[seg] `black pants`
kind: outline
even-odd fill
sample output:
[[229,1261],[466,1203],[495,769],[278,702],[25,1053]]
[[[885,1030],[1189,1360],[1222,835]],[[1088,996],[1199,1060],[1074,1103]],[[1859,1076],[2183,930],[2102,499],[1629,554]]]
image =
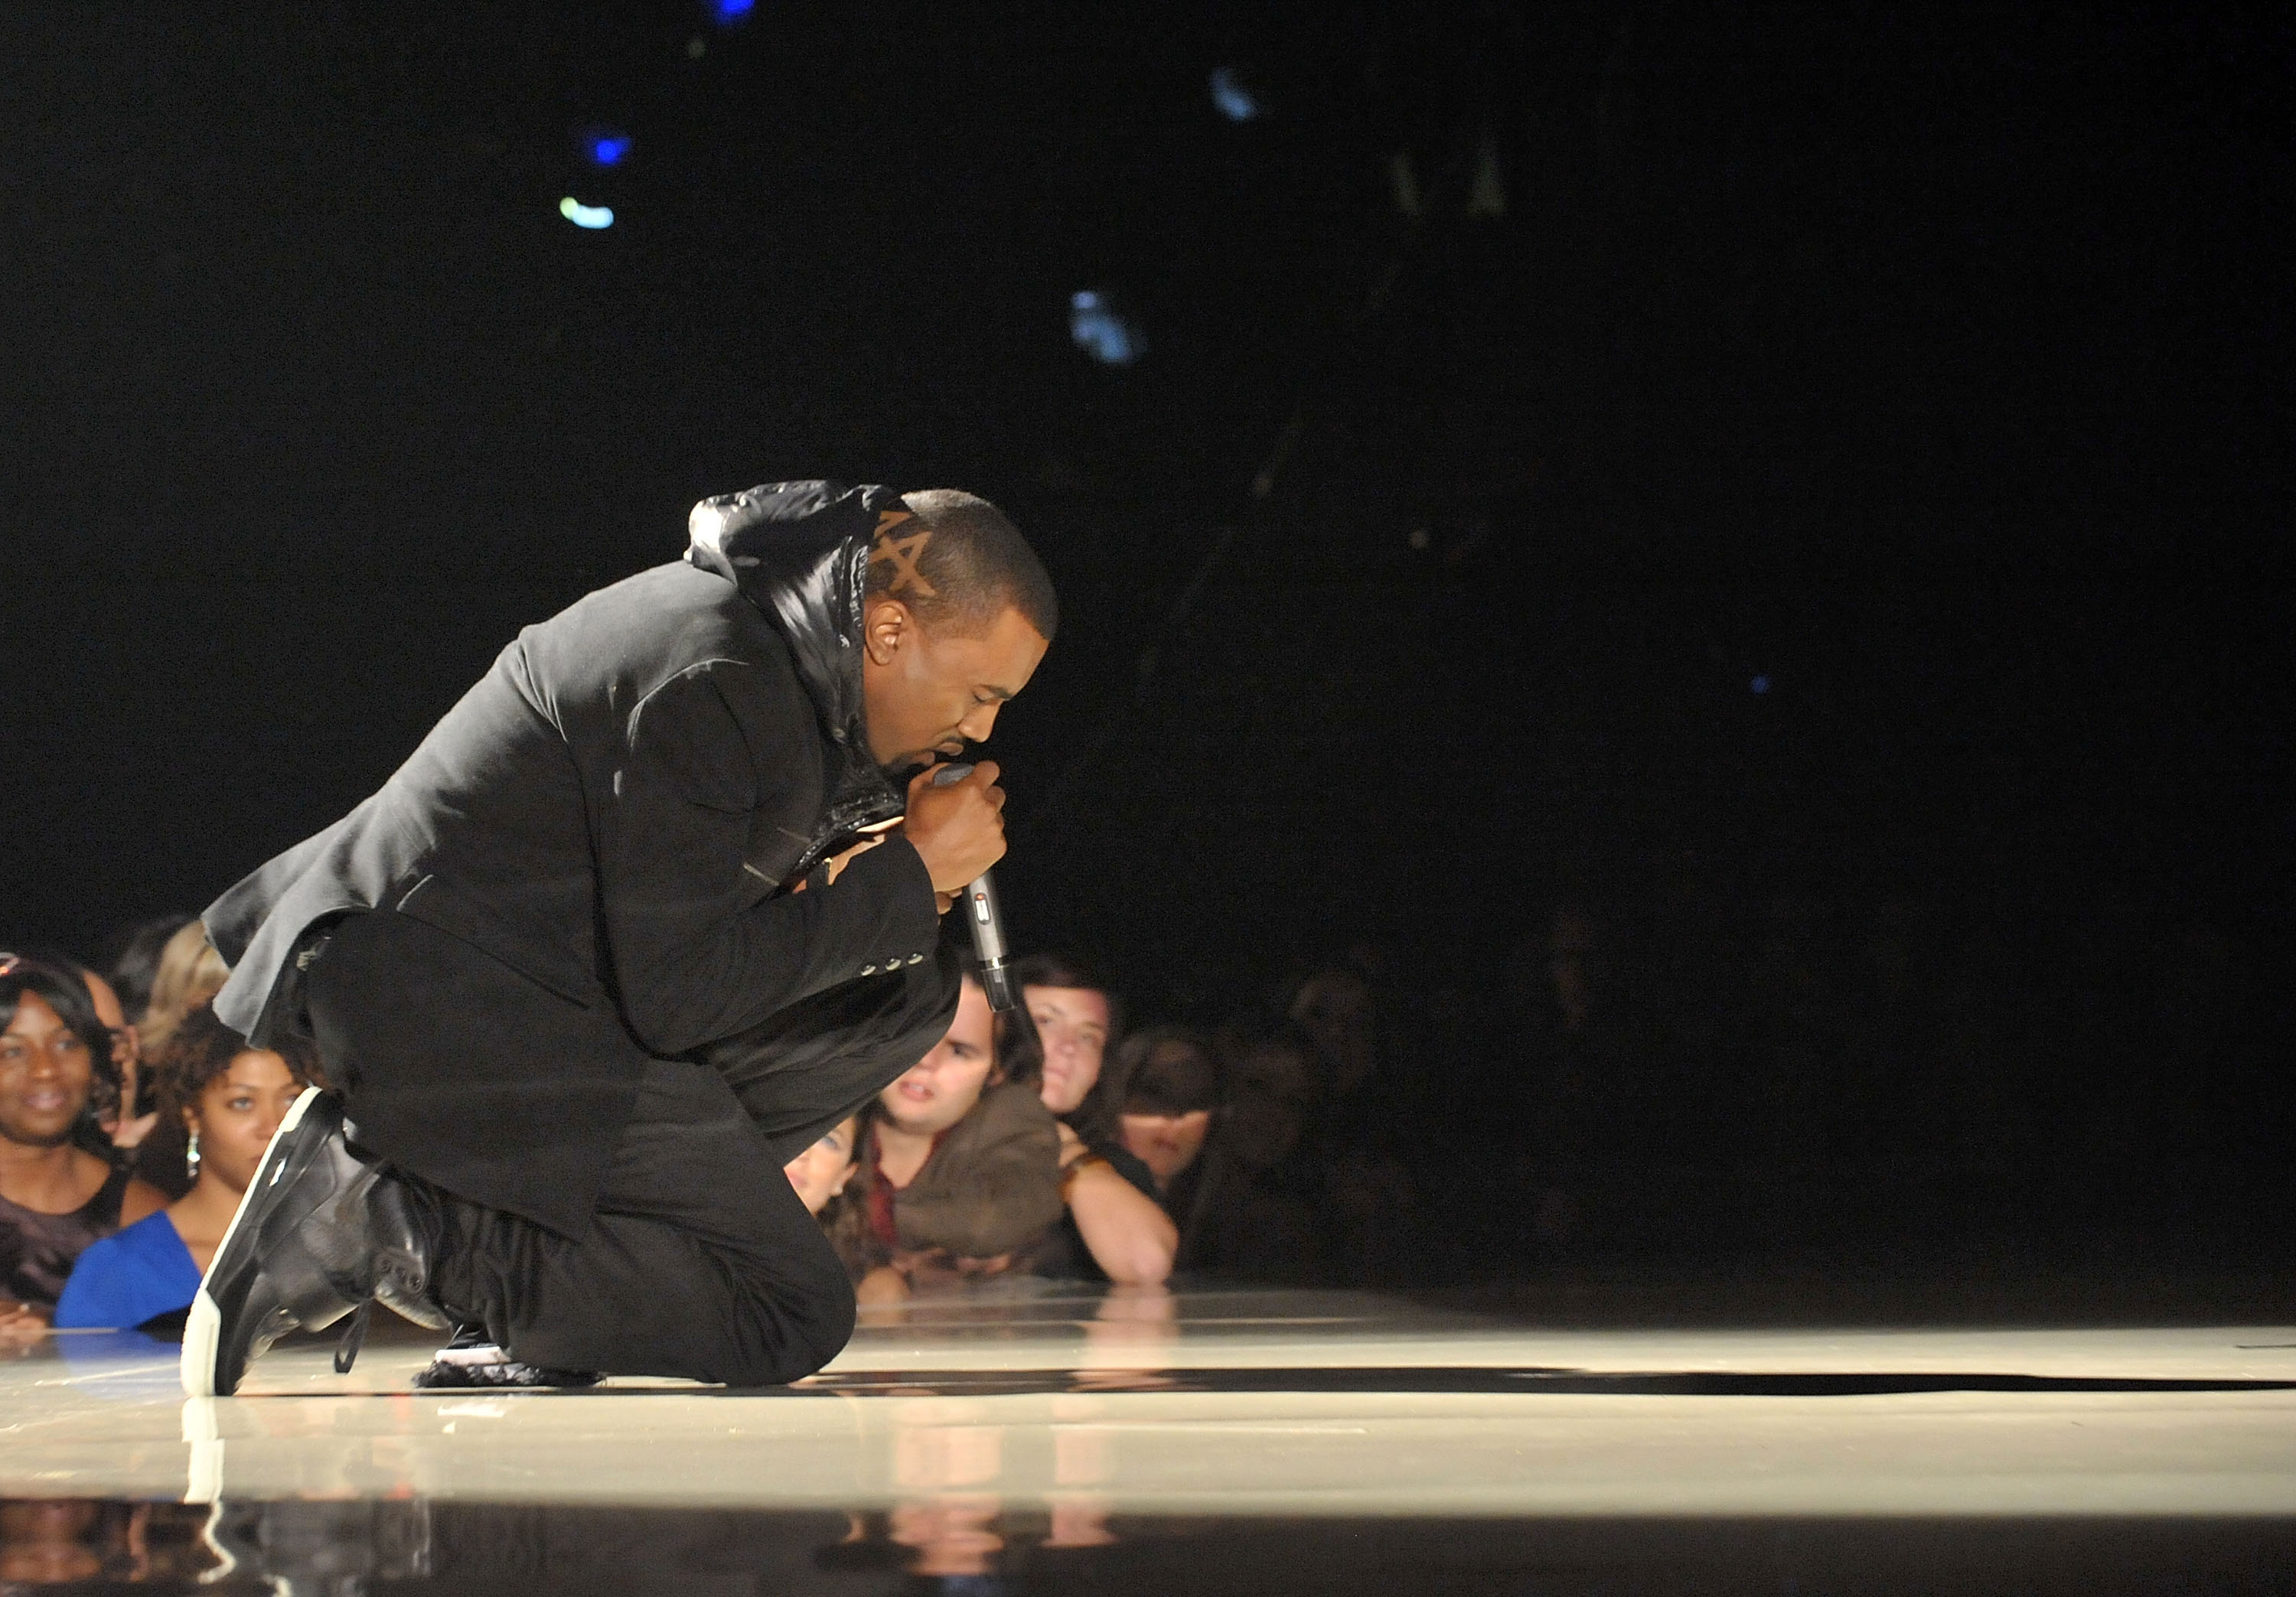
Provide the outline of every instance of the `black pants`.
[[[634,1059],[638,1087],[586,1225],[575,1233],[455,1190],[456,1172],[482,1171],[493,1182],[515,1165],[519,1125],[488,1127],[491,1164],[471,1163],[468,1124],[424,1136],[404,1083],[440,1078],[460,1048],[502,1050],[516,974],[468,945],[411,918],[379,913],[339,924],[308,973],[305,1011],[356,1128],[365,1099],[389,1109],[390,1133],[380,1152],[438,1193],[441,1221],[435,1292],[452,1314],[480,1322],[516,1356],[541,1365],[749,1385],[786,1382],[818,1369],[842,1348],[852,1330],[855,1299],[840,1264],[782,1172],[785,1160],[922,1057],[946,1030],[958,987],[954,957],[840,987],[792,1006],[753,1031],[704,1049],[700,1061]],[[537,1093],[545,1093],[554,1060],[545,1047],[533,1060]],[[552,1011],[535,1040],[578,1021]],[[585,1033],[578,1041],[594,1063],[609,1039]],[[472,1106],[446,1094],[441,1114],[468,1118]],[[537,1166],[551,1168],[549,1150],[536,1148]],[[602,1007],[591,1027],[614,1024]]]

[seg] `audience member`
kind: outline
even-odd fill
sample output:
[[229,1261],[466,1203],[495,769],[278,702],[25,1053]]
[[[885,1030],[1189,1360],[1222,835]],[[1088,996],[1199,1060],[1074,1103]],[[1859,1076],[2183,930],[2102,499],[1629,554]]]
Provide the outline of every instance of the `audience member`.
[[[1379,998],[1371,979],[1354,963],[1332,963],[1316,970],[1296,986],[1286,1006],[1286,1016],[1314,1045],[1318,1076],[1315,1111],[1307,1133],[1317,1150],[1334,1161],[1362,1168],[1379,1167],[1382,1187],[1410,1183],[1403,1167],[1410,1158],[1439,1166],[1447,1156],[1424,1147],[1432,1135],[1447,1135],[1448,1126],[1432,1111],[1429,1082],[1423,1071],[1385,1069]],[[1412,1033],[1414,1042],[1428,1040],[1423,1027]],[[1359,948],[1350,958],[1367,958],[1372,951]]]
[[1322,1176],[1324,1196],[1340,1224],[1327,1232],[1339,1276],[1350,1284],[1394,1277],[1413,1268],[1414,1185],[1405,1159],[1413,1155],[1430,1161],[1426,1082],[1412,1074],[1382,1070],[1379,1021],[1374,987],[1362,971],[1348,963],[1316,970],[1297,987],[1287,1007],[1287,1017],[1314,1046],[1318,1078],[1305,1138],[1305,1161]]
[[[203,923],[193,919],[178,928],[164,945],[153,976],[151,999],[138,1028],[144,1057],[157,1058],[166,1046],[171,1033],[188,1015],[206,1007],[226,978],[228,970],[206,939]],[[135,1175],[166,1193],[170,1200],[186,1196],[193,1183],[185,1173],[185,1130],[175,1117],[160,1117],[137,1147],[132,1167]]]
[[1298,1028],[1282,1020],[1250,1016],[1222,1029],[1226,1053],[1224,1102],[1183,1192],[1177,1180],[1169,1195],[1181,1233],[1178,1265],[1188,1270],[1215,1269],[1284,1282],[1322,1281],[1328,1275],[1334,1220],[1325,1201],[1324,1174],[1305,1138],[1318,1102],[1315,1044]]
[[155,1066],[161,1111],[185,1128],[190,1192],[173,1204],[92,1244],[80,1255],[56,1306],[53,1323],[60,1327],[134,1327],[188,1307],[276,1128],[299,1093],[317,1078],[316,1055],[302,1039],[288,1038],[280,1051],[254,1050],[206,1008],[187,1015]]
[[1112,1115],[1103,1079],[1103,1061],[1122,1036],[1122,1005],[1110,980],[1083,962],[1062,954],[1044,954],[1016,961],[1012,970],[1039,1044],[1036,1075],[1045,1105],[1089,1141],[1111,1135]]
[[152,1127],[155,1117],[148,1102],[149,1091],[142,1069],[143,1056],[137,1028],[130,1022],[122,1002],[112,985],[94,970],[53,949],[29,949],[22,955],[33,962],[77,975],[87,990],[89,999],[109,1041],[106,1052],[119,1082],[98,1121],[115,1152],[115,1161],[133,1151]]
[[100,958],[132,1024],[141,1024],[150,1005],[162,954],[172,938],[196,917],[177,912],[142,921],[112,935],[101,951]]
[[1234,1053],[1224,1103],[1213,1045],[1193,1028],[1155,1027],[1128,1038],[1119,1062],[1125,1085],[1120,1124],[1128,1147],[1146,1164],[1180,1233],[1177,1263],[1181,1269],[1259,1273],[1283,1279],[1320,1275],[1321,1246],[1313,1182],[1293,1166],[1313,1104],[1313,1046],[1292,1028],[1270,1031],[1263,1023]]
[[864,1303],[896,1298],[919,1282],[947,1274],[994,1274],[1011,1267],[1015,1253],[1059,1221],[1062,1212],[1058,1126],[1031,1084],[1002,1080],[995,1057],[993,1016],[982,988],[968,976],[949,1032],[920,1062],[882,1092],[869,1117],[854,1197],[867,1218],[869,1270],[861,1282]]
[[88,990],[94,1009],[110,1040],[109,1052],[119,1082],[113,1104],[100,1123],[118,1155],[131,1155],[154,1127],[157,1118],[156,1107],[148,1102],[150,1092],[137,1026],[128,1020],[125,1006],[111,984],[92,970],[80,966],[78,970]]
[[867,1219],[862,1206],[847,1195],[852,1181],[859,1170],[867,1121],[865,1114],[842,1120],[783,1167],[799,1198],[818,1221],[851,1278],[859,1282],[871,1268]]
[[1313,1043],[1323,1064],[1324,1100],[1331,1106],[1349,1102],[1371,1082],[1378,1069],[1377,1024],[1371,986],[1360,972],[1346,965],[1332,965],[1315,970],[1297,986],[1286,1008],[1287,1016]]
[[1210,1043],[1190,1028],[1166,1024],[1132,1034],[1119,1047],[1117,1075],[1120,1080],[1119,1133],[1124,1147],[1149,1170],[1154,1188],[1175,1216],[1185,1214],[1195,1183],[1193,1175],[1210,1132],[1218,1097],[1218,1074]]
[[859,1154],[857,1143],[860,1116],[856,1115],[839,1123],[784,1166],[785,1174],[808,1213],[820,1217],[828,1205],[841,1195],[858,1168]]
[[1014,967],[1026,1013],[998,1021],[999,1061],[1006,1079],[1034,1083],[1058,1126],[1064,1210],[1061,1223],[1024,1254],[1026,1268],[1053,1277],[1108,1280],[1122,1285],[1153,1286],[1168,1276],[1177,1242],[1177,1230],[1158,1200],[1152,1175],[1121,1142],[1103,1061],[1121,1009],[1109,985],[1075,960],[1051,954],[1021,962]]
[[1224,1111],[1218,1131],[1219,1146],[1255,1171],[1270,1171],[1283,1166],[1298,1153],[1321,1103],[1318,1056],[1311,1038],[1294,1024],[1267,1014],[1246,1014],[1222,1026],[1218,1042],[1223,1057]]
[[176,930],[162,948],[152,985],[150,1001],[140,1025],[144,1051],[155,1057],[166,1047],[172,1032],[190,1012],[209,1003],[228,978],[229,969],[207,939],[204,924],[193,919]]
[[44,1330],[75,1260],[90,1243],[160,1208],[166,1198],[97,1152],[107,1148],[98,1123],[117,1103],[119,1082],[110,1052],[112,1040],[95,1013],[88,988],[74,973],[12,954],[0,954],[0,1337],[20,1337]]

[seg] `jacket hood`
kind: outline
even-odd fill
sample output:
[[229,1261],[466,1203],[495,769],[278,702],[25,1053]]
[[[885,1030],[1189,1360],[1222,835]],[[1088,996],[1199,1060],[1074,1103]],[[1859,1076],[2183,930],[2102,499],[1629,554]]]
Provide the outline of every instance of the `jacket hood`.
[[868,745],[863,711],[860,636],[866,569],[882,513],[902,508],[898,489],[809,479],[765,484],[702,500],[690,512],[687,562],[731,580],[783,636],[833,750],[830,815],[800,868],[807,870],[838,836],[903,811],[905,797],[876,763]]

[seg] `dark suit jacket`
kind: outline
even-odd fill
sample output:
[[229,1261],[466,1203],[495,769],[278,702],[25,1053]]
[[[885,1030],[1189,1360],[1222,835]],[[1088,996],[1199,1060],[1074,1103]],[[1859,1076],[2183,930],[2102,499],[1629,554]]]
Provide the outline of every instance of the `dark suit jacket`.
[[[521,635],[381,789],[340,823],[263,866],[205,912],[209,936],[234,972],[215,1003],[219,1017],[258,1043],[299,1020],[297,962],[311,927],[349,910],[414,916],[517,971],[533,1004],[580,1005],[624,1032],[631,1046],[582,1061],[584,1109],[542,1118],[554,1128],[554,1191],[471,1192],[464,1195],[579,1231],[649,1056],[680,1056],[747,1030],[810,994],[931,958],[939,930],[931,880],[915,849],[898,838],[857,856],[831,886],[813,863],[844,839],[830,823],[898,811],[898,798],[872,765],[876,796],[855,802],[854,724],[833,736],[818,685],[802,680],[786,632],[725,574],[680,562],[652,569],[594,594]],[[498,1045],[455,1061],[408,1061],[403,1069],[454,1078],[458,1102],[517,1104],[573,1068],[522,1049],[519,1012],[488,1018]],[[833,519],[794,532],[807,561],[857,577],[865,562],[866,499],[860,539]],[[513,1112],[484,1134],[507,1142],[533,1134]],[[421,1148],[385,1151],[422,1174]],[[811,868],[805,892],[786,891],[795,873]]]

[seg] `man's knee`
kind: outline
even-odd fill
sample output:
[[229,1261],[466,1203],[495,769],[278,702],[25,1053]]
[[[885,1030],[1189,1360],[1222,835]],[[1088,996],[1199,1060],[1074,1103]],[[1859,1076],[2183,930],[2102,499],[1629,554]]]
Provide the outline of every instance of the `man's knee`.
[[857,1303],[854,1287],[840,1268],[827,1288],[813,1300],[809,1335],[802,1339],[801,1369],[780,1378],[786,1381],[816,1372],[840,1354],[851,1339],[857,1320]]
[[783,1385],[817,1372],[844,1349],[853,1332],[857,1313],[854,1288],[824,1245],[828,1268],[808,1272],[801,1278],[754,1282],[743,1306],[739,1368],[721,1377],[728,1385]]

